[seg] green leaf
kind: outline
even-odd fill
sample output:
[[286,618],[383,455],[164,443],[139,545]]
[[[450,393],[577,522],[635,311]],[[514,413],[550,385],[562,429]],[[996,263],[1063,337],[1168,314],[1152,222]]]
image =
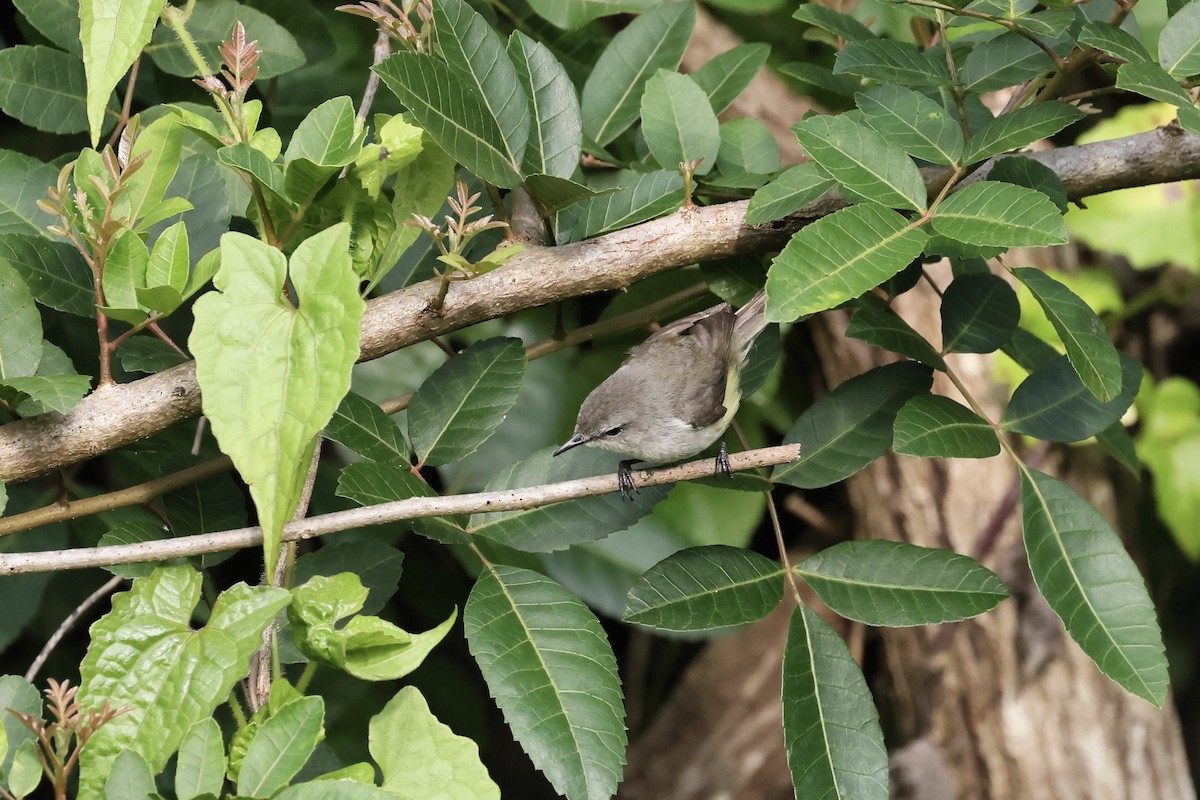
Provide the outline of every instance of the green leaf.
[[854,122],[844,115],[832,116],[810,116],[793,127],[799,140],[813,160],[831,176],[852,192],[886,206],[923,212],[926,204],[926,189],[918,168],[903,151],[894,148],[878,132]]
[[659,0],[573,0],[566,2],[559,0],[529,0],[529,5],[536,14],[561,29],[574,30],[597,18],[622,13],[640,13],[658,4]]
[[733,101],[749,84],[765,63],[771,48],[764,43],[738,45],[713,57],[690,74],[691,79],[705,92],[714,113],[719,114],[728,108]]
[[161,771],[196,721],[210,717],[217,705],[226,702],[233,685],[245,676],[249,657],[261,644],[261,632],[288,602],[288,592],[277,588],[237,584],[221,593],[204,628],[193,630],[189,623],[201,591],[201,574],[183,565],[160,568],[149,577],[136,580],[131,591],[113,595],[112,610],[90,628],[91,644],[81,666],[82,687],[79,698],[84,707],[98,707],[107,701],[112,708],[130,706],[130,710],[104,725],[89,741],[81,758],[80,796],[96,796],[118,753],[131,749],[143,757],[154,772]]
[[383,788],[405,797],[437,797],[446,800],[500,800],[500,789],[491,779],[480,759],[478,745],[470,739],[457,735],[433,715],[420,691],[413,685],[401,689],[377,716],[371,719],[369,729],[369,750],[383,773]]
[[159,235],[150,253],[146,269],[146,285],[152,287],[170,287],[181,293],[186,287],[189,275],[190,253],[186,226],[182,220],[170,226]]
[[616,187],[601,192],[571,180],[543,174],[533,174],[526,177],[524,187],[541,207],[550,213],[554,213],[576,203],[601,196],[606,193],[618,191]]
[[56,184],[57,173],[53,165],[45,164],[34,158],[15,151],[0,149],[0,235],[15,233],[34,235],[42,235],[46,226],[53,223],[55,219],[36,207],[37,200],[44,196],[47,189]]
[[288,199],[300,206],[309,204],[324,185],[347,165],[355,161],[361,150],[361,137],[356,132],[356,122],[353,104],[348,97],[342,96],[325,101],[306,115],[297,128],[284,154],[285,172],[284,186]]
[[271,715],[254,733],[238,772],[237,792],[241,797],[269,798],[289,783],[305,764],[315,748],[318,741],[323,738],[324,700],[320,697],[304,697],[287,703],[279,710]]
[[105,781],[104,800],[149,800],[154,797],[155,787],[154,775],[145,760],[135,751],[127,750],[117,756]]
[[858,339],[908,357],[936,369],[945,369],[945,364],[941,356],[929,342],[893,311],[887,303],[875,294],[867,293],[856,301],[857,309],[846,331],[847,336]]
[[806,62],[790,62],[779,67],[779,72],[799,86],[799,93],[831,96],[836,103],[848,107],[852,104],[853,96],[862,89],[862,82],[858,78],[845,74],[836,74],[828,68],[817,64]]
[[619,188],[614,192],[607,193],[578,204],[568,211],[577,217],[570,239],[576,241],[620,229],[671,213],[681,207],[683,202],[683,179],[677,171],[660,170],[646,173],[633,173],[622,176]]
[[968,142],[964,156],[964,163],[975,163],[1004,152],[1021,148],[1052,135],[1086,116],[1077,107],[1057,102],[1043,102],[1014,110],[998,117],[976,132]]
[[[625,529],[650,512],[653,506],[665,496],[669,487],[642,487],[631,502],[617,493],[604,494],[525,510],[471,515],[469,530],[510,547],[529,552],[549,552],[564,549],[574,544],[596,540]],[[522,488],[594,475],[604,471],[614,471],[616,465],[611,455],[577,449],[561,459],[554,459],[547,447],[501,469],[486,486],[488,491]]]
[[81,55],[82,49],[80,38],[79,3],[74,0],[15,0],[13,5],[18,9],[28,22],[55,45],[76,55]]
[[1131,62],[1148,62],[1152,60],[1146,48],[1138,38],[1120,28],[1098,20],[1088,20],[1083,25],[1077,38],[1079,44],[1097,49],[1109,55]]
[[961,274],[953,280],[943,293],[941,304],[941,320],[943,352],[959,352],[988,353],[997,350],[1009,340],[1019,321],[1020,307],[1015,292],[1004,280],[994,274]]
[[1066,356],[1061,356],[1034,370],[1015,390],[1001,421],[1004,428],[1049,441],[1079,441],[1099,433],[1118,420],[1130,406],[1141,382],[1142,368],[1138,360],[1120,352],[1122,368],[1122,390],[1113,400],[1102,403],[1086,388]]
[[723,176],[743,174],[764,176],[758,181],[763,183],[766,175],[778,172],[781,166],[779,147],[776,141],[764,124],[755,119],[741,118],[722,123],[719,128],[720,144],[716,164]]
[[527,145],[522,163],[522,171],[526,176],[545,175],[569,179],[578,167],[581,152],[582,120],[578,97],[567,73],[548,47],[516,30],[509,39],[508,55],[516,69],[516,75],[526,94],[532,118]]
[[135,336],[123,341],[116,352],[122,369],[128,372],[136,372],[153,373],[162,371],[186,362],[187,358],[179,354],[168,345],[160,340],[149,336]]
[[793,15],[794,18],[809,25],[823,29],[849,42],[869,40],[873,40],[877,38],[870,30],[855,18],[847,14],[839,12],[814,2],[802,3]]
[[155,24],[165,5],[165,0],[81,0],[79,12],[83,59],[87,78],[87,115],[92,145],[97,146],[104,125],[106,107],[114,89],[151,39]]
[[441,0],[432,6],[438,45],[450,69],[480,97],[490,116],[499,127],[506,161],[518,168],[522,163],[530,131],[529,104],[515,68],[507,54],[502,40],[482,16],[462,0]]
[[339,779],[341,780],[316,780],[287,787],[275,796],[274,800],[396,800],[395,794],[371,785],[364,784],[351,780]]
[[782,699],[785,747],[797,798],[833,798],[837,800],[886,800],[888,796],[888,758],[876,708],[862,674],[840,636],[813,611],[803,606],[792,614],[783,661]]
[[845,541],[823,550],[794,568],[830,608],[843,617],[876,626],[901,627],[964,620],[986,612],[1008,597],[1008,592],[997,576],[973,559],[946,550],[884,540]]
[[958,164],[963,152],[963,135],[960,126],[942,106],[925,95],[899,86],[881,85],[855,97],[867,125],[886,138],[888,142],[915,157],[937,164]]
[[973,245],[1013,247],[1031,247],[1066,243],[1068,239],[1062,215],[1052,201],[1040,192],[1011,184],[989,181],[981,181],[969,185],[951,195],[934,210],[931,222],[933,229],[944,236]]
[[205,794],[219,796],[224,783],[225,761],[224,745],[221,730],[215,719],[210,718],[197,721],[184,737],[179,749],[175,774],[174,787],[177,800],[191,800]]
[[1102,403],[1110,400],[1120,393],[1122,386],[1122,369],[1118,353],[1108,336],[1105,326],[1087,303],[1076,295],[1065,285],[1040,270],[1033,268],[1016,268],[1012,272],[1030,291],[1043,310],[1066,347],[1068,358],[1086,387]]
[[746,214],[746,223],[759,224],[782,218],[800,209],[824,195],[835,183],[815,162],[809,161],[789,168],[757,191],[751,199]]
[[919,51],[914,45],[890,39],[873,39],[850,42],[837,56],[834,71],[835,75],[848,74],[855,75],[885,83],[893,83],[912,88],[936,88],[950,83],[949,71],[943,58],[936,58],[927,52]]
[[409,110],[419,125],[424,128],[447,154],[488,182],[503,188],[515,188],[520,184],[519,161],[510,161],[500,126],[492,116],[478,92],[445,64],[428,55],[411,53],[398,53],[372,68]]
[[517,400],[523,382],[527,361],[519,339],[496,338],[477,343],[446,362],[426,380],[413,396],[408,408],[408,430],[420,464],[442,465],[469,455],[493,434]]
[[375,461],[407,461],[410,450],[398,426],[378,405],[350,391],[341,401],[325,431],[326,437],[338,442],[367,459]]
[[238,170],[254,180],[269,193],[271,199],[277,200],[280,205],[291,208],[293,204],[288,195],[284,173],[266,154],[247,143],[241,142],[235,145],[224,147],[216,152],[220,161]]
[[802,414],[784,438],[784,443],[801,445],[800,458],[792,463],[775,467],[771,480],[803,488],[817,488],[833,484],[858,472],[886,451],[892,444],[894,420],[899,409],[912,397],[929,391],[932,381],[932,371],[927,367],[911,362],[900,362],[879,367],[846,381],[818,400]]
[[599,146],[605,146],[628,128],[638,117],[642,92],[651,75],[661,69],[673,70],[679,65],[695,23],[695,7],[689,3],[662,3],[652,10],[638,17],[616,35],[600,55],[582,90],[581,108],[584,133]]
[[1004,182],[1036,190],[1049,197],[1061,213],[1066,213],[1068,206],[1068,196],[1061,180],[1054,170],[1034,159],[1021,156],[1009,156],[997,160],[985,179]]
[[32,793],[39,784],[44,774],[41,763],[37,756],[34,741],[30,740],[24,742],[15,750],[7,780],[10,791],[18,798],[22,798]]
[[335,666],[363,680],[393,680],[411,673],[444,637],[457,618],[456,610],[440,625],[424,633],[412,634],[378,617],[356,614],[344,626],[336,627],[338,621],[362,609],[369,593],[354,573],[340,573],[332,576],[316,575],[292,591],[292,603],[288,610],[288,617],[297,646],[307,657]]
[[0,384],[11,378],[35,375],[43,353],[41,319],[31,292],[18,271],[5,260],[0,259]]
[[621,778],[627,743],[620,683],[613,651],[598,620],[576,597],[557,583],[537,573],[516,567],[494,565],[483,572],[472,591],[463,616],[468,646],[517,741],[558,792],[571,800],[611,798]]
[[1117,88],[1143,95],[1151,99],[1176,105],[1180,124],[1190,131],[1200,130],[1200,110],[1195,107],[1188,93],[1180,86],[1178,82],[1157,65],[1150,63],[1127,63],[1118,68],[1116,84]]
[[1168,689],[1167,662],[1154,608],[1138,569],[1124,548],[1118,535],[1093,506],[1062,482],[1036,470],[1022,467],[1022,511],[1025,545],[1035,583],[1055,613],[1063,620],[1069,634],[1106,675],[1129,691],[1162,708]]
[[368,593],[360,612],[367,614],[375,614],[382,610],[397,590],[403,563],[403,552],[376,539],[362,539],[327,544],[297,559],[293,575],[293,585],[301,585],[315,575],[333,576],[343,572],[354,572],[367,589]]
[[1158,59],[1160,64],[1171,76],[1185,78],[1200,72],[1200,6],[1189,2],[1170,18],[1160,32],[1158,42]]
[[183,129],[174,115],[168,114],[152,122],[139,132],[130,151],[131,160],[145,153],[145,160],[137,170],[124,181],[125,188],[116,204],[119,213],[136,220],[154,212],[162,202],[165,194],[179,166],[183,135]]
[[1000,453],[1000,444],[994,431],[987,421],[971,410],[949,398],[936,395],[916,395],[900,409],[895,420],[893,450],[899,454],[927,457],[987,458]]
[[[246,30],[248,40],[255,40],[262,54],[259,60],[257,80],[260,86],[265,86],[266,80],[299,68],[307,62],[304,53],[291,33],[271,17],[253,7],[228,0],[206,0],[194,7],[186,26],[202,56],[210,67],[220,64],[219,48],[222,42],[230,39],[235,22],[242,22]],[[184,77],[192,77],[199,74],[175,32],[163,24],[154,33],[149,53],[157,67],[168,74]]]
[[39,303],[57,310],[95,319],[95,300],[92,274],[76,249],[68,243],[25,234],[0,235],[0,258],[8,261],[21,275]]
[[[394,462],[358,462],[345,467],[339,476],[337,494],[365,506],[415,497],[434,497],[438,494],[426,483],[411,473],[407,463],[401,464]],[[435,517],[405,521],[413,530],[433,540],[448,544],[462,544],[468,542],[469,538],[461,523],[466,521],[458,517]]]
[[625,621],[663,630],[684,631],[702,631],[748,623],[765,616],[780,603],[785,570],[777,563],[754,552],[725,545],[709,545],[680,551],[657,563],[641,576],[629,592],[623,617]]
[[[282,526],[289,520],[298,502],[317,434],[325,427],[349,387],[350,371],[357,358],[360,322],[365,305],[358,291],[358,280],[350,263],[348,226],[340,223],[302,242],[288,262],[278,250],[240,233],[222,236],[220,270],[215,281],[217,290],[199,298],[194,307],[195,322],[188,345],[196,359],[198,380],[203,392],[204,411],[222,448],[227,453],[250,488],[264,532],[266,564],[276,563]],[[294,307],[282,294],[286,277],[299,305]]]
[[661,69],[646,82],[641,102],[642,132],[648,148],[661,167],[671,169],[686,161],[701,161],[696,174],[707,174],[714,166],[721,143],[718,121],[702,89],[687,76],[669,70]]
[[136,289],[146,287],[146,272],[149,259],[149,252],[144,241],[135,233],[128,231],[121,235],[112,246],[104,265],[103,284],[104,294],[108,307],[116,309],[139,309],[136,295]]
[[1008,87],[1037,77],[1053,69],[1054,63],[1046,53],[1036,44],[1014,32],[1009,31],[973,48],[961,65],[959,77],[965,87],[975,93],[983,93]]
[[[28,126],[48,133],[76,133],[88,129],[86,86],[83,62],[76,56],[45,46],[14,45],[0,50],[0,110]],[[107,119],[108,125],[115,121],[115,110],[109,105],[113,115]]]
[[926,240],[925,231],[896,212],[872,203],[864,203],[840,210],[802,228],[772,262],[767,281],[767,316],[770,321],[791,321],[803,316],[832,308],[858,296],[898,273],[920,254]]
[[[33,715],[37,718],[42,718],[43,710],[42,697],[35,687],[23,678],[16,675],[2,675],[0,679],[0,708],[11,709],[16,712]],[[0,717],[0,727],[4,731],[3,736],[8,745],[6,752],[0,758],[0,786],[7,782],[11,786],[12,769],[16,754],[27,742],[33,745],[35,734],[19,720],[15,714],[7,712]],[[41,774],[40,765],[34,756],[33,763],[37,770],[37,774]]]

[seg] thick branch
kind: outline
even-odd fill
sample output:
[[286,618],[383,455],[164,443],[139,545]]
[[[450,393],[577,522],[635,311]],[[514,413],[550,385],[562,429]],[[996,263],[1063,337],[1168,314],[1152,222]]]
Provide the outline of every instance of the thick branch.
[[[424,282],[372,301],[363,320],[362,359],[369,360],[416,342],[503,315],[589,293],[625,287],[645,277],[702,260],[779,249],[791,234],[814,218],[838,209],[840,202],[825,200],[774,224],[752,226],[744,223],[746,201],[680,211],[673,215],[587,241],[555,248],[532,248],[512,259],[505,267],[454,285],[440,314],[425,310],[438,291],[436,281]],[[153,434],[200,412],[200,394],[191,363],[128,384],[101,387],[65,416],[44,415],[0,427],[0,480],[19,481],[114,449]],[[1200,178],[1200,138],[1176,128],[1166,128],[1125,138],[1027,155],[1051,166],[1060,175],[1072,199],[1131,186]]]
[[[458,495],[413,498],[325,514],[295,521],[283,527],[283,541],[297,541],[355,528],[427,517],[527,509],[580,498],[619,491],[618,477],[614,473],[526,488]],[[262,531],[258,526],[141,543],[40,552],[0,554],[0,575],[52,571],[145,562],[205,554],[262,545]],[[647,487],[711,476],[714,468],[712,458],[704,458],[676,466],[636,471],[634,475],[638,486]],[[731,470],[739,471],[788,463],[799,457],[800,445],[783,445],[728,455]]]

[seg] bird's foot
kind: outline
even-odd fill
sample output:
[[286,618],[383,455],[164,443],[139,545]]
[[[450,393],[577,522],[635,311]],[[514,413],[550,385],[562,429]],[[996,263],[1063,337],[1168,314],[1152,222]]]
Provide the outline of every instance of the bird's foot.
[[618,472],[618,482],[620,490],[625,499],[632,501],[634,499],[633,495],[639,492],[633,477],[632,471],[632,467],[636,462],[633,460],[623,460],[619,463]]
[[734,476],[729,459],[726,444],[723,440],[720,443],[719,450],[715,460],[716,466],[716,474],[724,474],[732,479]]

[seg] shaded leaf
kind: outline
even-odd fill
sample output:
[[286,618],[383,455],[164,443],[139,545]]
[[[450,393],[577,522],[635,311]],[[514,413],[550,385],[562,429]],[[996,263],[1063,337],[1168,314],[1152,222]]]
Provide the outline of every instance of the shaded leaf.
[[797,798],[820,797],[841,800],[886,800],[888,796],[888,759],[875,705],[859,668],[839,635],[813,611],[802,606],[792,614],[783,661],[783,720],[786,751]]
[[1080,441],[1103,431],[1120,418],[1129,407],[1140,385],[1143,369],[1137,359],[1120,352],[1122,368],[1122,391],[1112,400],[1103,404],[1085,387],[1066,356],[1059,356],[1033,371],[1015,390],[1001,421],[1004,428],[1049,441]]
[[936,395],[916,395],[900,409],[895,420],[893,449],[896,453],[926,457],[988,458],[1000,453],[1000,445],[995,432],[987,421],[971,410],[949,398]]
[[986,612],[1008,597],[1008,592],[997,576],[973,559],[946,550],[884,540],[845,541],[825,549],[793,568],[829,607],[841,616],[871,625],[901,627],[963,620]]
[[717,119],[702,89],[687,76],[669,70],[659,70],[646,83],[641,102],[642,132],[648,148],[660,166],[670,169],[683,162],[701,161],[696,170],[697,175],[707,174],[715,164],[721,140]]
[[1034,159],[1021,156],[1009,156],[997,160],[987,176],[987,180],[1004,182],[1036,190],[1049,197],[1058,209],[1065,214],[1067,210],[1068,199],[1066,191],[1060,178],[1051,168]]
[[928,52],[919,51],[914,45],[890,39],[871,39],[851,42],[837,55],[834,74],[851,74],[885,83],[893,83],[913,88],[929,87],[934,88],[950,83],[950,77],[944,59],[934,57]]
[[617,34],[601,54],[583,87],[581,101],[583,129],[588,138],[601,146],[606,145],[628,128],[638,117],[642,92],[648,79],[660,69],[673,70],[678,66],[691,34],[695,19],[694,5],[688,3],[664,3],[634,20]]
[[657,563],[641,576],[629,591],[623,616],[624,621],[664,630],[683,631],[702,631],[748,623],[764,617],[779,604],[783,588],[784,569],[777,563],[754,552],[725,545],[710,545],[682,550]]
[[828,174],[852,192],[887,206],[918,211],[925,209],[926,191],[923,179],[912,160],[902,151],[894,148],[878,132],[854,122],[844,115],[832,116],[812,116],[795,125],[793,129],[807,152]]
[[[344,468],[338,478],[337,494],[362,505],[370,505],[407,499],[413,497],[435,497],[438,493],[426,483],[411,473],[408,465],[394,462],[357,462]],[[404,523],[422,535],[445,544],[463,544],[470,540],[463,528],[464,519],[456,516],[410,519]]]
[[944,236],[973,245],[1013,247],[1065,244],[1068,239],[1062,215],[1052,201],[1040,192],[1011,184],[989,181],[981,181],[969,185],[951,195],[935,209],[931,222],[933,229]]
[[627,743],[620,683],[613,651],[598,620],[574,595],[549,578],[525,569],[496,564],[484,570],[471,593],[464,612],[465,631],[470,650],[517,741],[558,792],[573,800],[608,798],[614,794],[622,773]]
[[0,235],[16,233],[41,236],[46,226],[54,222],[53,218],[36,207],[37,200],[44,196],[47,189],[56,183],[57,173],[53,166],[21,153],[0,149]]
[[881,85],[856,96],[856,102],[863,114],[864,121],[873,129],[885,137],[889,143],[901,148],[914,157],[939,164],[958,164],[963,152],[963,133],[958,123],[941,105],[923,94],[899,86]]
[[409,447],[396,423],[376,404],[352,392],[348,392],[342,400],[326,428],[325,436],[343,445],[369,460],[403,462],[408,459]]
[[1170,18],[1160,32],[1158,42],[1158,52],[1159,62],[1166,72],[1175,77],[1185,78],[1200,72],[1200,5],[1193,3],[1187,3],[1174,14]]
[[760,224],[784,217],[800,209],[824,195],[836,183],[815,162],[809,161],[789,168],[757,191],[751,199],[746,214],[747,223]]
[[771,265],[767,283],[767,318],[772,321],[791,321],[803,316],[832,308],[858,296],[898,273],[920,254],[926,239],[924,230],[894,211],[875,204],[865,203],[843,209],[806,226],[796,233]]
[[846,335],[878,346],[913,359],[936,369],[944,369],[945,365],[941,356],[930,343],[890,308],[887,303],[876,295],[868,293],[856,300],[857,309],[846,331]]
[[1021,496],[1025,546],[1036,585],[1056,614],[1063,620],[1069,634],[1106,675],[1127,690],[1161,707],[1167,697],[1168,675],[1161,634],[1152,603],[1140,573],[1113,529],[1093,507],[1064,483],[1038,471],[1021,468]]
[[998,117],[976,132],[967,143],[964,158],[964,163],[974,163],[1004,152],[1021,148],[1054,134],[1076,121],[1084,118],[1085,114],[1074,106],[1057,102],[1043,102],[1013,110]]
[[408,407],[408,429],[419,463],[436,466],[460,459],[473,452],[498,428],[516,401],[522,385],[527,363],[520,340],[509,338],[496,338],[477,343],[447,361],[426,380],[413,396]]
[[894,419],[900,408],[915,395],[927,392],[932,384],[932,371],[927,367],[911,362],[900,362],[879,367],[846,381],[818,400],[800,416],[784,438],[785,443],[799,443],[802,451],[798,460],[775,468],[771,480],[803,488],[817,488],[835,483],[858,472],[885,452],[892,444]]
[[[220,63],[219,48],[222,42],[230,39],[235,22],[242,22],[247,32],[247,38],[257,41],[259,49],[263,51],[258,63],[259,70],[257,79],[260,83],[303,66],[306,61],[304,53],[291,33],[271,17],[253,7],[228,0],[206,0],[196,6],[187,22],[187,28],[201,54],[210,66]],[[198,74],[195,66],[176,34],[168,26],[162,25],[155,30],[149,53],[158,68],[169,74],[190,78]]]
[[576,92],[565,70],[548,48],[515,30],[508,42],[508,55],[512,60],[519,80],[526,93],[532,118],[529,137],[521,169],[526,176],[545,175],[568,179],[575,173],[581,153],[582,117]]
[[1116,396],[1122,388],[1122,369],[1118,353],[1108,336],[1106,328],[1089,305],[1066,286],[1040,270],[1033,268],[1015,268],[1012,272],[1030,291],[1041,307],[1065,346],[1068,358],[1086,387],[1100,402],[1107,402]]
[[755,43],[738,45],[711,58],[689,75],[692,79],[706,93],[713,111],[718,114],[725,110],[740,93],[747,87],[758,71],[766,62],[770,49],[766,44]]
[[941,319],[943,352],[963,352],[986,353],[996,351],[1009,340],[1017,326],[1020,316],[1019,302],[1013,289],[1000,277],[985,273],[972,273],[957,276],[943,292],[941,304]]
[[[76,133],[88,129],[86,98],[87,88],[83,62],[76,56],[45,46],[14,45],[0,50],[0,110],[32,128],[52,133]],[[115,112],[108,120],[109,125],[115,121]]]

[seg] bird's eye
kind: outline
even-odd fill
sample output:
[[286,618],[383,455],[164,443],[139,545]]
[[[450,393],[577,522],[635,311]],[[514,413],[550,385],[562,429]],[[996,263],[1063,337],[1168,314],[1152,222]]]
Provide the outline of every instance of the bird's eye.
[[622,430],[621,425],[613,428],[606,431],[604,435],[611,436],[620,434]]

